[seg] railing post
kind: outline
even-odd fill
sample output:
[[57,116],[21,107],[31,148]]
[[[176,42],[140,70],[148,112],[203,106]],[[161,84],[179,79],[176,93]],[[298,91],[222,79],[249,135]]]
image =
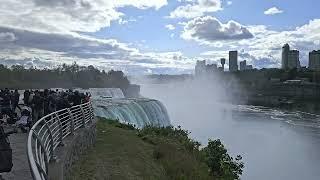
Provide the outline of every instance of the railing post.
[[70,108],[67,108],[68,114],[69,112],[70,120],[71,120],[70,123],[70,132],[73,136],[74,134],[74,118],[70,110]]
[[[36,140],[36,147],[39,143],[41,149],[43,150],[42,154],[36,154],[38,161],[35,161],[32,152],[32,150],[28,151],[28,156],[31,155],[33,160],[33,162],[29,162],[33,167],[31,167],[32,171],[33,171],[32,174],[34,174],[36,178],[34,179],[42,179],[44,175],[45,180],[46,179],[48,179],[48,163],[50,160],[50,158],[48,154],[45,150],[45,147],[40,137],[32,130],[32,137],[34,136]],[[41,163],[41,159],[39,159],[43,157],[39,157],[39,155],[42,156],[43,154],[44,162],[44,166],[46,167],[43,167]],[[34,171],[34,167],[36,167],[37,169],[37,171]],[[37,146],[36,148],[38,148]],[[30,161],[30,159],[28,160]]]
[[89,101],[89,108],[91,117],[90,118],[90,122],[92,123],[94,116],[93,109],[91,101]]
[[50,152],[49,161],[55,160],[56,158],[54,154],[54,142],[53,138],[52,131],[46,121],[43,121],[46,123],[44,124],[48,130],[49,134],[50,142]]
[[64,145],[63,142],[63,128],[62,123],[57,113],[55,113],[56,118],[59,124],[59,141],[60,141],[59,145],[63,146]]
[[[47,115],[34,124],[30,131],[28,136],[27,147],[28,162],[30,167],[31,173],[34,179],[48,179],[48,166],[50,161],[55,161],[57,158],[55,148],[60,145],[63,145],[63,141],[64,137],[70,134],[74,136],[75,125],[80,125],[80,120],[78,117],[79,111],[78,107],[81,110],[83,119],[81,123],[85,127],[87,121],[93,122],[94,117],[93,108],[91,102],[89,102],[76,107],[63,109],[59,111],[53,112],[51,114]],[[69,124],[70,122],[70,131],[68,127]],[[63,112],[63,116],[59,113]],[[63,126],[67,126],[66,130]],[[60,117],[64,119],[61,121]],[[46,121],[48,117],[50,120]],[[58,140],[55,139],[58,138]]]
[[83,118],[82,119],[82,127],[85,127],[85,122],[86,124],[85,119],[85,113],[83,109],[82,104],[80,104],[80,108],[82,113]]

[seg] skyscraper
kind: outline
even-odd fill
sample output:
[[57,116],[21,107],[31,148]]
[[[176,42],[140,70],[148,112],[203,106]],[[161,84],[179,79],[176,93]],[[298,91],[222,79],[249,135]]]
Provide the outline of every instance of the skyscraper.
[[290,46],[287,44],[285,44],[282,48],[282,64],[281,68],[287,70],[298,68],[300,68],[299,53],[299,51],[295,50],[290,50]]
[[202,61],[197,61],[196,63],[195,70],[195,74],[196,76],[200,76],[204,74],[206,70],[206,61],[204,60]]
[[288,56],[288,69],[291,69],[300,68],[299,53],[299,51],[295,50],[290,50]]
[[309,53],[309,69],[314,70],[320,70],[320,50],[316,51],[315,50]]
[[288,55],[290,50],[290,46],[287,44],[285,44],[282,48],[282,69],[288,69]]
[[234,72],[238,70],[238,52],[236,51],[229,51],[229,70],[230,72]]
[[246,60],[242,61],[240,61],[240,71],[242,71],[246,70],[246,66],[247,66]]

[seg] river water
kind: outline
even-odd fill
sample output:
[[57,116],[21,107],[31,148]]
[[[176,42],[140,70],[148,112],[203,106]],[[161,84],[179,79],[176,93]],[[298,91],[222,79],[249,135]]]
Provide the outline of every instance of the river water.
[[172,124],[176,126],[180,124],[183,128],[191,131],[191,137],[206,145],[208,139],[221,139],[229,151],[233,155],[241,154],[245,165],[244,173],[241,178],[244,180],[320,180],[320,118],[315,115],[298,112],[289,112],[273,109],[261,107],[237,105],[232,105],[221,101],[221,96],[227,96],[225,93],[212,91],[208,92],[204,92],[193,90],[191,86],[179,86],[167,84],[150,84],[141,86],[141,94],[146,97],[153,98],[161,101],[167,108]]

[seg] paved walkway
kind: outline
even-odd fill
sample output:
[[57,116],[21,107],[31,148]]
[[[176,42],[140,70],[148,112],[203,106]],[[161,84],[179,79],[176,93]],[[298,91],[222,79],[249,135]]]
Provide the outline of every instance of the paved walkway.
[[[9,139],[10,141],[13,152],[13,167],[11,172],[9,173],[3,173],[0,175],[0,179],[1,179],[1,175],[4,180],[32,180],[32,176],[31,175],[27,158],[26,146],[27,142],[27,138],[28,134],[26,133],[21,133],[19,130],[19,133],[10,135]],[[5,127],[5,131],[9,131],[10,129]]]

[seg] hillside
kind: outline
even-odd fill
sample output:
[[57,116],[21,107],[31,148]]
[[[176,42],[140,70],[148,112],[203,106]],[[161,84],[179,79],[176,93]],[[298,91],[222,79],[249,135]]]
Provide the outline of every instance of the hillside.
[[[219,163],[220,160],[214,159],[220,166],[217,170],[222,167],[224,172],[213,172],[207,162],[206,150],[199,151],[199,143],[188,138],[188,132],[180,129],[166,128],[158,128],[148,127],[142,130],[137,130],[131,126],[121,124],[115,121],[100,119],[97,125],[97,140],[96,145],[92,148],[74,165],[69,179],[124,179],[162,179],[233,179],[237,176],[238,172],[234,176],[225,172],[233,169],[223,163]],[[242,163],[238,163],[234,162],[237,167],[243,166]],[[225,156],[224,160],[226,163],[228,155],[223,153]]]

